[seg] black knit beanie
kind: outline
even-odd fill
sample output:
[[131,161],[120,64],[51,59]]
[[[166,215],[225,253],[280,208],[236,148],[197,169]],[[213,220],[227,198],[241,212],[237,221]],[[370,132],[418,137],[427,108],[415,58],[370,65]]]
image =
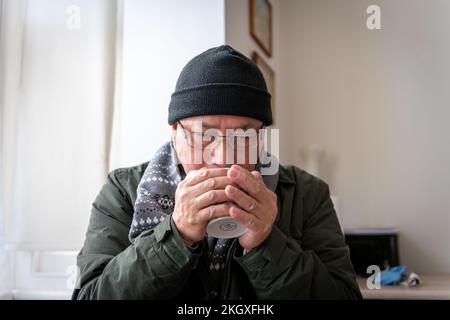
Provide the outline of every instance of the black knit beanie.
[[168,119],[169,125],[186,117],[205,115],[234,115],[250,117],[260,120],[266,125],[272,125],[271,99],[263,75],[255,63],[228,45],[224,45],[217,47],[211,48],[190,60],[181,72],[177,82],[175,91],[171,96]]

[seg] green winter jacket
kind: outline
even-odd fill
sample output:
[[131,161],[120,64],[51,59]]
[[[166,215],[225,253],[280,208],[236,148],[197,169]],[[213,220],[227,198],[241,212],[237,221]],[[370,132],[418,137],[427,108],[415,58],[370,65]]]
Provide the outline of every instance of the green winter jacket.
[[[361,295],[356,282],[347,247],[331,200],[328,185],[321,180],[294,166],[280,166],[278,186],[276,190],[278,205],[278,213],[272,232],[262,244],[243,256],[238,240],[234,241],[229,251],[221,295],[221,299],[360,299]],[[137,166],[118,169],[111,172],[94,202],[84,245],[76,260],[80,269],[79,288],[74,291],[72,299],[209,299],[208,268],[204,252],[205,242],[195,251],[189,250],[182,241],[171,219],[166,219],[151,230],[144,231],[136,239],[134,245],[129,242],[128,235],[132,219],[137,187],[148,163]]]

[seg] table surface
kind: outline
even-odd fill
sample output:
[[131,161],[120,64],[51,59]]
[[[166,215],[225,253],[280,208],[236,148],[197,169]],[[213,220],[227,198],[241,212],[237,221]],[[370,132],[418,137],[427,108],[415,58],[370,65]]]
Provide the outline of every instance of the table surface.
[[419,274],[421,281],[419,285],[411,287],[402,285],[388,286],[382,286],[381,289],[367,289],[367,278],[357,278],[358,284],[364,299],[401,299],[405,300],[410,299],[450,299],[450,274]]

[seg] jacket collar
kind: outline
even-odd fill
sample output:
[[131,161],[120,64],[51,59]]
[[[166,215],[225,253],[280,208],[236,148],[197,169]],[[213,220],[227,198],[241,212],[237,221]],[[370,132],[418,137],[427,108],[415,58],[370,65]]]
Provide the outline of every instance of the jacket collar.
[[279,167],[279,182],[285,184],[296,184],[296,181],[292,178],[287,169],[287,168],[281,165]]

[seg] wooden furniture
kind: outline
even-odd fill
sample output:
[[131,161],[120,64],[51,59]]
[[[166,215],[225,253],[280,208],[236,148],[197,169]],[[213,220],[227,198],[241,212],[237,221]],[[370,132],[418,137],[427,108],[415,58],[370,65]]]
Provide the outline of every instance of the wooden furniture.
[[431,299],[450,299],[450,274],[419,274],[421,281],[419,285],[413,287],[409,287],[401,285],[389,286],[382,286],[381,289],[367,289],[367,278],[357,278],[358,284],[364,299],[396,300]]

